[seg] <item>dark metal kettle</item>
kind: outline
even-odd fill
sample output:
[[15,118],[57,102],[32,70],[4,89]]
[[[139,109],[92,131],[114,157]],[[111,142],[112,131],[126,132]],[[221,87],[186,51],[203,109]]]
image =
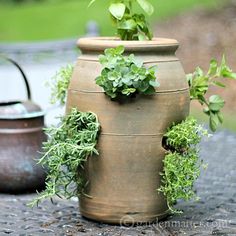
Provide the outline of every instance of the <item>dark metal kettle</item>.
[[10,192],[14,193],[21,192],[38,190],[42,189],[45,183],[45,179],[46,175],[45,171],[41,166],[37,164],[37,160],[39,157],[39,152],[42,146],[42,142],[46,140],[46,137],[43,131],[44,125],[44,113],[38,105],[34,104],[31,100],[31,94],[29,84],[25,74],[19,64],[9,58],[3,57],[17,67],[23,78],[26,87],[28,100],[26,101],[16,101],[0,102],[0,192]]

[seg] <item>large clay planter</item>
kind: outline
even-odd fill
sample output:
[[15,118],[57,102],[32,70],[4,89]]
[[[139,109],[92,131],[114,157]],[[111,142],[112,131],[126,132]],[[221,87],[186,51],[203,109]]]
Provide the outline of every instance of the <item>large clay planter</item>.
[[[161,182],[160,173],[163,169],[163,160],[165,152],[162,146],[162,138],[167,128],[174,122],[180,122],[189,114],[189,90],[184,71],[179,60],[175,55],[178,45],[177,40],[156,38],[151,41],[119,41],[113,38],[85,38],[78,41],[78,46],[82,53],[77,62],[69,88],[67,106],[67,111],[76,106],[80,111],[91,111],[97,114],[102,128],[98,144],[99,156],[90,157],[85,166],[86,179],[88,180],[85,193],[80,196],[80,210],[82,215],[88,218],[109,223],[119,223],[149,222],[165,217],[168,208],[164,196],[157,191]],[[127,54],[133,53],[144,62],[146,66],[158,65],[157,78],[161,86],[156,90],[156,94],[152,96],[138,96],[122,103],[112,101],[104,93],[102,89],[95,84],[95,79],[100,73],[102,68],[97,58],[107,48],[115,47],[119,45],[124,45]]]

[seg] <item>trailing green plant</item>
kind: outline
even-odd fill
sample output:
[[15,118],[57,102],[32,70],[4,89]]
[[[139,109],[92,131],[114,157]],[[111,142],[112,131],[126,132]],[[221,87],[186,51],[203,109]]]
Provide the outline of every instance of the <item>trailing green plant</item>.
[[47,84],[51,89],[51,98],[50,100],[52,104],[55,104],[57,102],[58,102],[62,105],[66,104],[65,103],[66,98],[70,80],[71,79],[74,67],[75,66],[69,65],[66,66],[61,68],[52,78],[51,80],[47,82]]
[[[154,10],[154,8],[151,3],[147,0],[112,0],[109,6],[109,10],[112,20],[114,23],[117,29],[117,35],[123,40],[151,40],[152,38],[152,33],[146,20],[146,18],[144,14],[135,13],[133,7],[133,6],[136,2],[146,14],[151,15],[153,14]],[[89,6],[92,4],[97,0],[91,0]]]
[[62,196],[68,198],[78,195],[83,189],[85,183],[81,173],[79,173],[88,157],[94,155],[99,155],[96,147],[100,125],[97,117],[94,113],[88,112],[80,112],[74,107],[69,114],[64,117],[61,117],[61,124],[57,127],[53,126],[46,129],[46,133],[48,136],[48,141],[43,144],[43,155],[39,162],[47,170],[46,189],[41,193],[38,196],[35,200],[30,203],[31,207],[37,204],[41,201],[47,198],[51,198],[56,195],[60,197]]
[[107,95],[113,99],[117,99],[121,97],[132,97],[139,94],[151,95],[155,93],[155,87],[159,87],[159,83],[156,80],[155,70],[156,66],[148,68],[145,68],[142,62],[136,59],[133,54],[126,56],[123,55],[124,51],[124,46],[119,46],[116,48],[105,49],[105,55],[100,55],[99,60],[103,67],[101,75],[96,78],[96,84],[102,87]]
[[185,200],[189,200],[193,198],[197,199],[196,195],[194,191],[194,184],[200,174],[200,169],[203,164],[199,157],[199,153],[198,146],[203,136],[208,135],[206,130],[200,125],[198,125],[196,120],[189,116],[186,120],[179,124],[173,126],[169,128],[164,136],[163,143],[164,147],[167,151],[164,161],[164,168],[163,173],[161,173],[162,178],[162,182],[161,187],[157,190],[165,195],[169,209],[173,213],[179,213],[181,212],[173,207],[177,200],[181,199]]
[[223,78],[236,79],[236,73],[233,72],[232,69],[227,66],[226,61],[224,55],[220,64],[214,59],[211,60],[209,69],[206,75],[201,68],[197,67],[193,74],[187,74],[187,78],[190,88],[190,100],[196,100],[204,107],[203,112],[209,116],[209,126],[212,131],[216,131],[217,127],[223,122],[223,116],[220,110],[225,106],[225,102],[221,96],[217,95],[211,95],[208,100],[205,95],[208,91],[210,86],[216,86],[224,88],[225,84],[220,79]]

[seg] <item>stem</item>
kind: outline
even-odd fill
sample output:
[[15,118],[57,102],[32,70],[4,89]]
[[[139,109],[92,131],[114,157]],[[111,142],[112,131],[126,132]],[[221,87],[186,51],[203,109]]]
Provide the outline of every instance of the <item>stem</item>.
[[129,0],[129,5],[130,13],[132,16],[132,0]]

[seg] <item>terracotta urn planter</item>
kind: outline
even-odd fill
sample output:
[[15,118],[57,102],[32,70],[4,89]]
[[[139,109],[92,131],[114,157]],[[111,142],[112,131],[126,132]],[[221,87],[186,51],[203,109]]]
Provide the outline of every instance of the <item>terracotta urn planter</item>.
[[[90,157],[85,165],[85,175],[87,183],[84,192],[80,197],[80,209],[83,216],[95,220],[110,223],[120,223],[124,219],[126,223],[143,222],[150,222],[165,217],[168,209],[164,196],[157,191],[161,182],[160,173],[163,168],[163,160],[165,153],[162,143],[163,135],[168,127],[174,122],[179,122],[187,117],[189,113],[189,90],[184,71],[179,60],[175,55],[179,43],[173,39],[155,38],[151,41],[120,41],[114,38],[84,38],[78,41],[78,46],[82,53],[77,62],[68,91],[67,111],[76,106],[80,111],[91,111],[97,114],[102,128],[98,144],[99,156]],[[124,44],[127,55],[132,53],[143,61],[147,67],[157,65],[157,78],[161,86],[156,89],[156,94],[152,96],[138,96],[121,103],[112,101],[95,82],[95,78],[100,74],[102,67],[97,58],[107,48],[115,47]]]

